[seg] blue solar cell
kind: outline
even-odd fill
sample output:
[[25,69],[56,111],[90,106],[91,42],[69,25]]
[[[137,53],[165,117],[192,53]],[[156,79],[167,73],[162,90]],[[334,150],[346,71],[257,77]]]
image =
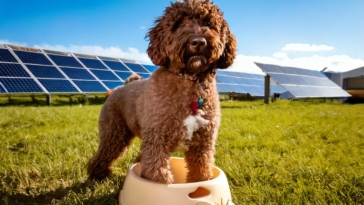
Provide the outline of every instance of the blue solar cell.
[[125,84],[121,81],[101,81],[111,90],[115,89],[116,87],[124,85]]
[[46,57],[43,53],[35,53],[23,51],[14,51],[16,54],[21,60],[24,63],[38,64],[45,65],[52,65],[52,64]]
[[119,80],[119,78],[115,75],[111,71],[99,70],[90,69],[91,72],[95,75],[101,80]]
[[246,85],[259,86],[264,86],[264,81],[255,79],[245,79],[246,83]]
[[300,85],[311,85],[300,76],[296,75],[287,75],[287,77],[289,77],[293,82],[294,80],[295,84]]
[[54,93],[61,92],[78,92],[78,90],[67,80],[63,80],[45,79],[39,79],[39,82],[45,87],[48,92],[56,92]]
[[110,69],[114,70],[123,71],[130,72],[130,70],[121,63],[119,62],[111,61],[103,60],[103,61]]
[[217,83],[217,88],[218,92],[222,93],[231,92],[232,90],[228,85],[220,83]]
[[265,79],[265,75],[259,74],[251,74],[257,79],[264,80]]
[[115,71],[116,74],[125,81],[132,73],[133,72],[119,72]]
[[280,85],[270,85],[270,93],[271,95],[275,93],[282,93],[287,91]]
[[53,66],[49,66],[33,65],[26,65],[28,69],[32,72],[35,77],[40,78],[66,78],[60,73],[57,68]]
[[227,76],[229,74],[225,73],[228,71],[224,71],[219,69],[217,71],[217,75]]
[[218,75],[216,76],[221,82],[225,83],[232,84],[238,84],[231,78],[233,77],[225,76]]
[[0,76],[17,77],[30,77],[30,76],[23,67],[19,64],[4,63],[0,63]]
[[268,64],[256,63],[255,63],[257,66],[261,68],[264,72],[269,73],[283,73],[276,67],[278,66]]
[[145,64],[141,65],[146,68],[149,72],[153,73],[155,70],[159,68],[159,66],[151,65],[143,65]]
[[224,72],[229,76],[236,77],[241,77],[240,73],[238,72],[228,71]]
[[303,69],[299,68],[292,68],[300,75],[309,76],[322,78],[326,78],[326,76],[322,73],[318,71],[314,70]]
[[81,89],[82,92],[106,92],[106,88],[102,86],[100,82],[96,81],[89,81],[73,80],[73,81],[77,86],[77,87]]
[[99,60],[95,59],[81,58],[77,58],[88,68],[104,69],[106,69],[108,68],[104,66]]
[[243,89],[252,96],[263,96],[264,94],[264,92],[263,87],[251,86],[242,85]]
[[7,93],[7,90],[6,92],[5,88],[1,82],[0,83],[0,93]]
[[145,73],[149,73],[145,68],[138,64],[130,63],[126,63],[124,62],[125,65],[129,67],[132,71],[137,72]]
[[138,75],[139,75],[144,79],[148,79],[149,78],[151,74],[142,73],[138,73]]
[[330,87],[325,89],[325,93],[326,97],[351,97],[351,95],[339,87],[333,88]]
[[233,92],[234,92],[242,94],[247,93],[247,91],[245,90],[243,86],[239,85],[230,84],[229,87],[230,88],[231,88]]
[[95,78],[85,69],[70,68],[66,67],[60,67],[63,72],[71,79],[80,79],[91,80],[95,80]]
[[277,66],[276,67],[282,72],[280,73],[289,74],[293,74],[297,75],[298,74],[295,70],[295,69],[291,67]]
[[301,76],[302,79],[308,83],[308,85],[319,86],[326,86],[321,82],[322,80],[323,79],[307,76]]
[[48,55],[53,61],[53,62],[59,66],[74,67],[78,67],[83,68],[81,64],[72,56],[63,56],[48,54]]
[[9,93],[15,92],[16,93],[26,93],[24,92],[34,93],[43,92],[43,91],[39,85],[32,79],[28,78],[0,78],[0,81]]
[[5,62],[17,62],[16,58],[11,54],[9,50],[5,49],[0,49],[0,61]]
[[306,92],[307,93],[308,93],[311,98],[325,97],[326,93],[325,95],[325,89],[322,89],[318,87],[304,86],[300,86],[300,88]]
[[288,91],[294,96],[297,98],[307,97],[311,96],[310,95],[298,86],[296,85],[283,85],[284,88]]
[[295,84],[295,82],[286,76],[287,75],[281,74],[271,73],[269,74],[271,77],[272,78],[281,84]]
[[324,86],[329,87],[338,87],[338,85],[329,79],[325,78],[327,79],[322,78],[324,79],[320,79],[320,81],[323,85],[324,83]]
[[231,80],[235,82],[237,84],[246,84],[246,80],[248,80],[243,78],[237,77],[227,77],[232,79]]

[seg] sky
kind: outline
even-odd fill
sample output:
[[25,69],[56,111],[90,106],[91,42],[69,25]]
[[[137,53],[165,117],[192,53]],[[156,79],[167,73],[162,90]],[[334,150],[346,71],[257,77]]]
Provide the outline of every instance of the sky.
[[[232,32],[237,38],[238,46],[237,57],[229,70],[256,73],[262,72],[253,62],[257,62],[317,70],[321,70],[326,67],[330,71],[343,72],[364,66],[364,0],[213,0],[214,4],[218,5],[223,12]],[[142,63],[152,64],[146,52],[148,41],[143,37],[153,25],[155,19],[163,14],[164,9],[176,0],[39,0],[0,0],[0,43],[60,51],[66,51],[78,53],[130,59],[136,60]]]

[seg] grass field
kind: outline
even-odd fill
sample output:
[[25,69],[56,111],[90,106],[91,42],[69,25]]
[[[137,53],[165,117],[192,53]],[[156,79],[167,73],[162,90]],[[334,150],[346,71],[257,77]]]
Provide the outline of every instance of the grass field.
[[[250,204],[364,204],[364,104],[350,105],[337,102],[298,102],[282,100],[266,106],[261,101],[249,102],[226,101],[221,104],[223,116],[216,148],[216,165],[224,170],[228,178],[235,205]],[[124,158],[119,159],[114,167],[114,174],[110,179],[100,183],[87,183],[86,165],[90,157],[95,153],[98,144],[97,133],[97,121],[101,106],[21,107],[0,107],[0,154],[1,158],[0,175],[0,204],[115,204],[118,193],[128,169],[133,164],[141,141],[136,140]]]

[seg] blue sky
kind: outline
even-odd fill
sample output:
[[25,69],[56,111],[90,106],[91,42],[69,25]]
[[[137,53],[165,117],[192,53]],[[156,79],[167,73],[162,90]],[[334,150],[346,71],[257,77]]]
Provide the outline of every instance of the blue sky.
[[[238,41],[238,55],[231,69],[249,72],[261,72],[252,62],[258,62],[300,67],[311,69],[320,70],[325,67],[334,71],[345,71],[364,66],[364,0],[235,0],[216,0],[212,1],[220,7]],[[149,28],[153,26],[154,19],[162,14],[164,8],[170,4],[170,0],[101,0],[0,0],[0,43],[82,53],[133,59],[149,63],[149,59],[145,53],[148,43],[144,37]]]

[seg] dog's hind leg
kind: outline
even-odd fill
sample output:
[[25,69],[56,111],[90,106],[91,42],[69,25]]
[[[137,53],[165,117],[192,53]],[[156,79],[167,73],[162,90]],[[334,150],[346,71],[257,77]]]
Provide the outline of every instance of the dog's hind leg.
[[107,113],[103,112],[105,113],[101,113],[99,123],[99,134],[100,142],[97,153],[92,157],[88,165],[88,173],[90,179],[101,180],[111,175],[112,171],[111,167],[114,161],[120,156],[124,154],[131,142],[134,137],[134,135],[129,129],[126,125],[125,121],[119,116],[112,112]]

